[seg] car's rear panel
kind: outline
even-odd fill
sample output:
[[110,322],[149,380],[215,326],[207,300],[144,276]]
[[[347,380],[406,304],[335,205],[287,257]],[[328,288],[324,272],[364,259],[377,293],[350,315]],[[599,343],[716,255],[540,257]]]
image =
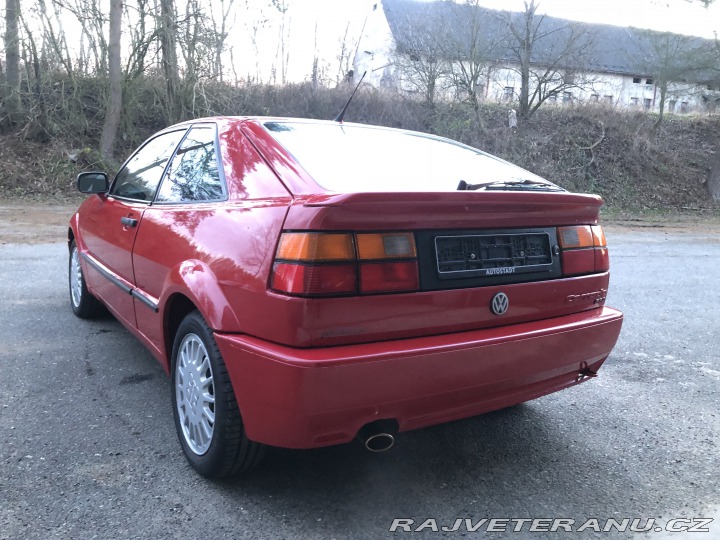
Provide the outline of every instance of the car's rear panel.
[[[597,197],[559,193],[504,193],[458,192],[454,193],[392,194],[359,194],[315,197],[295,202],[288,214],[282,230],[336,232],[399,231],[412,233],[417,247],[419,290],[386,294],[344,294],[326,297],[307,298],[270,290],[265,314],[273,323],[259,329],[258,337],[294,347],[314,347],[426,336],[500,326],[561,316],[601,307],[604,303],[608,284],[608,271],[569,276],[563,273],[563,258],[558,246],[558,227],[581,224],[596,225],[601,202]],[[509,307],[506,313],[496,316],[490,308],[493,297],[501,291],[509,297]]]

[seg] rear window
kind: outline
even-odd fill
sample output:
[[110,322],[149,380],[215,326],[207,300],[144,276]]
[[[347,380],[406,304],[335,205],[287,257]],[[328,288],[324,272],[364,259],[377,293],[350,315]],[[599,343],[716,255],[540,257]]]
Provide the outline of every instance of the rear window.
[[319,185],[330,192],[439,192],[456,190],[461,179],[470,184],[481,184],[502,182],[545,181],[531,173],[471,147],[449,140],[412,132],[356,125],[292,122],[268,122],[263,125],[281,145],[286,148]]

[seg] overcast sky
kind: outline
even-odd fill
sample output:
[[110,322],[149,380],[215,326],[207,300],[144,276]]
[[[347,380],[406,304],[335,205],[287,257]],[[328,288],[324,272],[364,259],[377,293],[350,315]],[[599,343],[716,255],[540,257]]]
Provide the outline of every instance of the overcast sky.
[[[348,45],[354,51],[365,18],[377,0],[286,0],[289,7],[286,16],[290,30],[288,40],[290,53],[288,72],[289,80],[307,80],[311,71],[317,34],[317,49],[328,78],[332,79],[338,71],[338,62],[336,58],[340,40],[349,24]],[[720,0],[707,10],[698,2],[689,2],[685,0],[539,0],[539,11],[558,17],[597,23],[640,27],[713,38],[715,30],[720,30]],[[278,30],[268,25],[260,35],[258,47],[264,66],[276,61]],[[523,0],[480,0],[481,4],[491,8],[518,11],[523,9]],[[265,14],[274,14],[266,8],[269,0],[249,0],[249,4],[258,7],[265,6]],[[251,71],[246,67],[238,74],[242,77]],[[237,29],[242,31],[244,23],[239,21]],[[243,45],[239,43],[239,50],[248,50]]]

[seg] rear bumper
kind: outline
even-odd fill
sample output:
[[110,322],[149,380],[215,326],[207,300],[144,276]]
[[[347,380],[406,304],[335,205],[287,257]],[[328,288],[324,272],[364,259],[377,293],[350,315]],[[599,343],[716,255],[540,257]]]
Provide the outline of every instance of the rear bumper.
[[262,443],[289,448],[311,448],[349,442],[364,424],[381,419],[396,419],[401,432],[487,412],[539,397],[582,382],[580,372],[587,368],[596,372],[614,347],[620,332],[623,316],[619,311],[605,307],[563,317],[496,328],[403,340],[313,349],[295,349],[241,335],[215,334],[216,339],[225,360],[249,438]]

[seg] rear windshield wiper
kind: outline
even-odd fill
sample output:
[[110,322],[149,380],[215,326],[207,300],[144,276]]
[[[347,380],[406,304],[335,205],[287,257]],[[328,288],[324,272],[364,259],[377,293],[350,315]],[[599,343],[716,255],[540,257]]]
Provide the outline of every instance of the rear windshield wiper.
[[564,189],[549,183],[533,180],[526,179],[522,180],[499,181],[479,184],[470,184],[463,180],[459,182],[457,190],[506,190],[529,191],[549,191],[553,192],[560,191],[565,191]]

